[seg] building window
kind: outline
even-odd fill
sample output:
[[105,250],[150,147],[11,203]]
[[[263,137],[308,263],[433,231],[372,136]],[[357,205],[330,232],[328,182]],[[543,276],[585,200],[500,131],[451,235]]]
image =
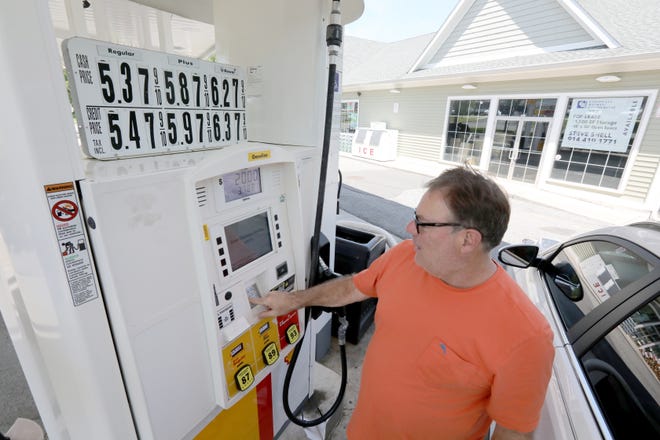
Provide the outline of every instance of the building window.
[[451,100],[449,105],[450,109],[448,117],[447,126],[446,145],[443,154],[443,159],[451,162],[464,163],[479,164],[483,150],[484,138],[488,117],[488,112],[490,104],[490,100]]
[[501,99],[498,103],[498,116],[516,116],[539,117],[553,117],[557,99],[553,98],[546,98],[544,99]]
[[570,98],[564,118],[557,156],[554,162],[551,177],[559,180],[604,188],[618,189],[630,155],[647,101],[647,97],[628,97]]
[[555,112],[556,98],[518,98],[514,99],[498,99],[493,137],[493,141],[488,168],[490,174],[499,177],[531,183],[536,182],[550,124]]
[[359,102],[358,100],[341,101],[340,124],[340,141],[339,150],[343,152],[352,152],[352,142],[354,134],[358,126]]
[[349,101],[342,101],[341,105],[340,126],[340,133],[354,133],[358,126],[358,114],[359,102],[356,100],[351,100]]

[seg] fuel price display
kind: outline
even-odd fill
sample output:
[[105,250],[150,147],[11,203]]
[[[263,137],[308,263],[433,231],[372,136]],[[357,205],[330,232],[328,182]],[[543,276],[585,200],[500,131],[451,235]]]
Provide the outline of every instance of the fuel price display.
[[63,41],[63,50],[77,119],[84,150],[89,156],[99,159],[111,159],[215,148],[237,143],[247,138],[247,127],[245,117],[245,71],[239,67],[76,37]]

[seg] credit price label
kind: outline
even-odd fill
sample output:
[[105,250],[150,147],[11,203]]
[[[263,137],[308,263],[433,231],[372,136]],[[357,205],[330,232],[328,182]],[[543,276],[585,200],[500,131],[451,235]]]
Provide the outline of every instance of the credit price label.
[[75,37],[63,42],[66,66],[83,147],[89,156],[99,159],[112,159],[223,147],[247,139],[247,128],[245,117],[245,70],[239,67]]

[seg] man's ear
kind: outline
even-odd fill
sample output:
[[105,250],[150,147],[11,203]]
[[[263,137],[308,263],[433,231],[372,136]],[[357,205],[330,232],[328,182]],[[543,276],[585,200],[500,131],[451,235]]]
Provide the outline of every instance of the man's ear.
[[467,228],[462,231],[462,238],[463,240],[461,248],[462,252],[467,253],[471,252],[478,248],[482,247],[482,236],[480,232],[475,229]]

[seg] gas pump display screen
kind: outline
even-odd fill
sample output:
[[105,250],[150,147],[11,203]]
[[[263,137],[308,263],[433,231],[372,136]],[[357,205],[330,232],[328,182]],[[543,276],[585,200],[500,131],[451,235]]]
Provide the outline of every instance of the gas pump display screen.
[[229,225],[225,227],[225,234],[232,271],[235,271],[246,265],[267,254],[273,250],[271,239],[267,212],[264,212]]
[[260,168],[258,166],[253,168],[243,169],[238,171],[226,174],[222,176],[224,190],[225,202],[229,202],[261,193],[262,189],[261,184]]

